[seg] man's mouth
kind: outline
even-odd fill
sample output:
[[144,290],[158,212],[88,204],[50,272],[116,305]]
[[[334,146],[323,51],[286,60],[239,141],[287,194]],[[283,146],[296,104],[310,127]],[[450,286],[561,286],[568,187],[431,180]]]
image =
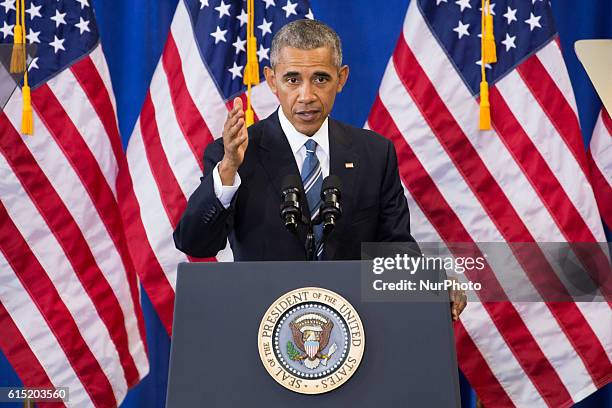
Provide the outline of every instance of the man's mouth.
[[297,116],[301,120],[306,122],[310,122],[315,120],[318,118],[320,111],[318,110],[302,110],[304,111],[300,111],[296,112],[295,116]]

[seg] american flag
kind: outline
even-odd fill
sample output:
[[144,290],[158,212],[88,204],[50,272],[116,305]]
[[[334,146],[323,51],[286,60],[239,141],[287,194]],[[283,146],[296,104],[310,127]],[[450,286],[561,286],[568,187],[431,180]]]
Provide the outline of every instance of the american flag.
[[[572,89],[560,51],[549,2],[537,0],[496,0],[491,4],[498,62],[485,67],[490,87],[492,131],[478,131],[479,108],[481,0],[412,0],[409,6],[400,37],[388,64],[366,126],[392,139],[397,151],[401,174],[410,206],[413,231],[418,242],[606,242],[590,179],[590,172],[582,141]],[[608,303],[501,303],[489,304],[472,302],[455,327],[456,342],[460,366],[486,407],[568,407],[612,380],[612,314]],[[603,149],[592,149],[593,156],[602,159]],[[601,169],[609,184],[610,165]],[[525,279],[531,282],[536,272],[526,270]]]
[[[242,75],[246,60],[246,36],[247,24],[246,1],[206,0],[183,0],[178,3],[161,59],[156,69],[140,115],[129,141],[127,158],[131,180],[125,190],[128,194],[122,206],[132,255],[142,283],[167,331],[171,332],[177,265],[194,259],[175,249],[172,234],[186,206],[187,199],[199,184],[198,175],[202,175],[202,160],[205,147],[220,136],[232,99],[239,95],[246,101]],[[307,2],[286,0],[256,0],[255,5],[255,34],[258,46],[257,54],[261,72],[269,60],[271,41],[275,33],[288,22],[306,17],[312,18],[312,13]],[[279,102],[263,81],[252,89],[253,108],[257,117],[265,118],[277,108]],[[225,251],[217,255],[217,260],[232,260],[228,244]]]
[[612,228],[612,196],[612,119],[606,109],[602,108],[592,134],[587,155],[591,171],[591,180],[601,216],[608,227]]
[[[29,73],[34,114],[34,136],[22,136],[19,132],[22,114],[22,94],[18,89],[0,115],[0,332],[0,346],[26,387],[69,387],[70,406],[118,406],[130,388],[147,374],[149,369],[145,346],[145,335],[135,270],[129,254],[118,202],[118,171],[125,159],[118,130],[110,78],[101,47],[93,10],[88,0],[34,0],[25,2],[27,43],[38,45],[38,53],[31,63]],[[7,45],[13,42],[16,6],[15,0],[3,0],[0,4],[0,42]]]

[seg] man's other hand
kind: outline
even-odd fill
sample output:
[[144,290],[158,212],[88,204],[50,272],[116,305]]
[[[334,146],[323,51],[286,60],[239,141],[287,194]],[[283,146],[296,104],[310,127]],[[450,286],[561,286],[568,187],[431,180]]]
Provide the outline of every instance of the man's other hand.
[[449,293],[451,301],[450,303],[451,309],[452,320],[457,321],[460,315],[467,305],[467,296],[463,290],[457,290],[451,289],[450,293]]

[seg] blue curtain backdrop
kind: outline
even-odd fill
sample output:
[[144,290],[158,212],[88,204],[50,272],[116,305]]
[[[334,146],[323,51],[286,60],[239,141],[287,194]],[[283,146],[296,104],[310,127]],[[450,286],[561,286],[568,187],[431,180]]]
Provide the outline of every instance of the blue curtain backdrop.
[[[118,110],[120,131],[126,146],[138,115],[153,73],[161,54],[173,14],[178,0],[93,0],[105,53],[110,69]],[[316,17],[332,26],[342,37],[346,63],[351,67],[349,83],[337,99],[333,114],[335,118],[360,127],[364,124],[375,96],[386,65],[397,40],[409,0],[388,0],[381,2],[366,0],[337,1],[310,0]],[[585,144],[589,139],[600,107],[600,103],[590,82],[573,51],[573,44],[577,39],[598,38],[612,38],[612,0],[553,0],[552,4],[566,61],[576,96]],[[122,407],[163,407],[165,403],[166,383],[170,342],[146,294],[143,291],[143,309],[145,315],[151,372],[128,396]],[[581,408],[612,407],[612,387],[608,386],[575,406]],[[21,382],[0,352],[0,386],[20,386]],[[467,383],[462,379],[462,402],[464,407],[474,406],[474,397]]]

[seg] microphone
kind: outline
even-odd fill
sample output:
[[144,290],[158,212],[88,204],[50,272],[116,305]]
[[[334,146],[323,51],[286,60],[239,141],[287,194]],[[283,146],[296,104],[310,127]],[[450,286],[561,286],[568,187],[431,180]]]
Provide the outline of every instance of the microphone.
[[320,208],[320,215],[323,222],[323,231],[326,236],[328,234],[334,229],[337,222],[341,217],[342,211],[340,203],[341,195],[341,181],[339,177],[334,175],[330,175],[323,180],[321,191],[321,198],[323,202]]
[[302,182],[300,177],[296,175],[288,175],[284,177],[282,184],[281,193],[282,201],[280,207],[280,215],[286,228],[293,233],[297,232],[298,223],[301,219],[300,201],[301,193],[301,187]]

